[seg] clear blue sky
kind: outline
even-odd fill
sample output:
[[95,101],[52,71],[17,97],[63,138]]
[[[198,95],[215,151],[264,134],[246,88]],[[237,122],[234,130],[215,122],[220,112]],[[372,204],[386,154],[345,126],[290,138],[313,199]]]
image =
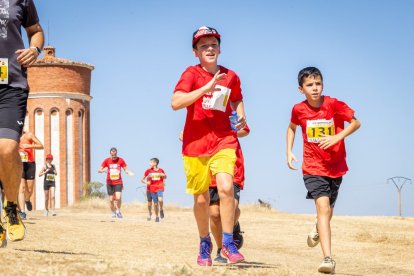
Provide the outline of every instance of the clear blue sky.
[[[291,171],[286,167],[285,152],[285,136],[292,106],[304,98],[297,90],[296,76],[299,70],[310,65],[319,67],[324,75],[324,94],[343,100],[356,110],[356,116],[362,123],[361,129],[346,140],[350,172],[345,176],[335,212],[342,215],[395,215],[397,211],[397,194],[395,186],[386,184],[386,178],[398,175],[414,178],[413,164],[414,94],[413,84],[414,44],[414,1],[290,1],[172,1],[164,0],[142,1],[74,0],[68,1],[36,0],[41,22],[45,29],[50,21],[50,44],[57,48],[57,56],[93,64],[91,116],[92,180],[104,182],[104,175],[97,173],[101,161],[109,155],[109,148],[115,145],[136,176],[132,177],[125,176],[124,200],[128,201],[143,200],[142,190],[135,191],[151,157],[158,157],[169,176],[165,198],[166,202],[188,206],[192,205],[192,197],[184,193],[185,178],[182,166],[181,147],[178,136],[185,119],[185,111],[173,112],[170,106],[172,91],[183,70],[188,66],[197,63],[191,51],[191,36],[193,31],[202,25],[214,26],[222,34],[222,53],[219,63],[236,71],[241,78],[248,121],[252,131],[242,142],[246,163],[246,188],[242,195],[242,202],[253,202],[260,198],[270,201],[278,210],[297,213],[314,213],[313,202],[304,199],[306,192],[300,171]],[[403,215],[414,216],[414,184],[403,187]],[[302,157],[302,140],[297,138],[294,150],[296,156]]]

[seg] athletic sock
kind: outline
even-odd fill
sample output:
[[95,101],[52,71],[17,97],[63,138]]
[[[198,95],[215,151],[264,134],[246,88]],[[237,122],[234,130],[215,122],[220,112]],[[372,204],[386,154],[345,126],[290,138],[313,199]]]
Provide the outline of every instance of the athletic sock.
[[226,248],[233,242],[233,233],[227,233],[223,232],[222,236],[223,244]]
[[209,234],[205,237],[200,237],[200,242],[207,241],[209,242],[210,240],[210,235]]

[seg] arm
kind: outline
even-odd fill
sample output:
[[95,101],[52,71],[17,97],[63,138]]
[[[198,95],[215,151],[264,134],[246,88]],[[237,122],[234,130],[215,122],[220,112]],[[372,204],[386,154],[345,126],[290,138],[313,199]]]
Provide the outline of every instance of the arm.
[[224,73],[220,74],[219,70],[208,83],[202,87],[193,91],[187,93],[185,92],[180,91],[176,91],[173,95],[171,103],[172,109],[175,111],[186,107],[189,106],[199,99],[200,97],[209,92],[214,92],[216,83],[225,78],[226,74]]
[[43,167],[40,172],[39,175],[39,177],[43,176],[45,174],[46,170],[46,169],[47,168]]
[[128,176],[132,176],[135,174],[133,172],[128,170],[127,166],[123,167],[123,168],[126,174],[130,175]]
[[31,133],[29,133],[29,139],[33,142],[30,144],[21,144],[20,146],[23,148],[27,148],[40,149],[44,149],[44,147],[43,145],[37,137]]
[[21,65],[26,66],[32,65],[36,60],[39,55],[38,51],[32,47],[36,47],[40,49],[43,49],[44,41],[44,34],[42,28],[39,23],[37,23],[25,29],[27,34],[30,46],[29,48],[25,49],[20,49],[16,51],[17,56],[18,54],[17,60]]
[[297,162],[297,160],[295,156],[292,152],[296,130],[297,126],[295,124],[291,123],[290,123],[287,130],[286,145],[287,143],[287,164],[289,168],[293,170],[297,170],[297,168],[292,165],[293,160],[294,161]]
[[141,179],[141,183],[145,184],[146,185],[150,184],[149,183],[148,179],[147,181],[147,176],[143,175],[145,176]]
[[332,136],[327,135],[323,135],[319,144],[319,148],[326,149],[334,145],[345,138],[353,133],[360,128],[361,124],[359,120],[354,117],[353,117],[350,122],[348,126],[344,128],[344,130]]
[[98,170],[98,173],[102,173],[106,171],[106,168],[101,166]]
[[53,164],[53,172],[56,176],[58,174],[55,166]]

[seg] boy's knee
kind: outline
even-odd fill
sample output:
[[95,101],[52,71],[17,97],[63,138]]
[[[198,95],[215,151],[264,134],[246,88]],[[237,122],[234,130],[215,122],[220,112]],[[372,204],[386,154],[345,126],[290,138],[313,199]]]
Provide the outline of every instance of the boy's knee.
[[210,210],[210,216],[211,220],[215,222],[215,223],[220,222],[221,222],[221,219],[220,212],[211,212]]

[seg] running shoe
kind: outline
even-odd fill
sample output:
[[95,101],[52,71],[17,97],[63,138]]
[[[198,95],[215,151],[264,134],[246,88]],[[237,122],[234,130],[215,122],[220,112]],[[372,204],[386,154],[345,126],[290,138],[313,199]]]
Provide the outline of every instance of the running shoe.
[[117,218],[122,219],[123,217],[121,212],[119,210],[116,214]]
[[212,245],[210,237],[208,237],[208,239],[203,240],[200,242],[199,253],[197,260],[197,264],[200,266],[212,266],[211,251],[212,253]]
[[6,234],[8,239],[12,241],[19,241],[24,239],[25,235],[25,227],[19,215],[17,210],[17,206],[16,202],[4,202],[6,203],[4,209],[3,209],[6,222]]
[[308,235],[307,239],[307,243],[309,247],[315,247],[319,242],[319,236],[317,228],[317,223],[316,221],[311,231]]
[[26,213],[24,212],[18,211],[19,217],[20,215],[21,220],[26,220]]
[[32,211],[33,207],[31,201],[29,200],[30,201],[25,201],[26,207],[28,211]]
[[0,220],[0,248],[5,248],[7,246],[6,231],[2,226],[1,224],[2,224]]
[[112,218],[116,218],[117,216],[116,212],[112,212],[111,218],[112,216]]
[[220,247],[217,251],[217,256],[214,260],[215,262],[222,263],[227,263],[227,259],[223,257],[222,257],[221,253],[221,249]]
[[325,257],[318,269],[319,272],[324,273],[334,273],[335,271],[336,262],[330,257]]
[[227,259],[228,259],[229,263],[239,263],[244,261],[245,259],[243,255],[239,252],[234,242],[232,242],[226,247],[224,244],[221,250],[221,255]]
[[155,222],[160,222],[160,218],[158,217],[156,217]]
[[57,215],[55,211],[54,210],[50,213],[52,213],[52,216],[56,216]]
[[239,249],[243,246],[244,240],[242,233],[243,233],[240,228],[240,223],[238,222],[234,225],[233,234],[233,238],[234,242],[236,245],[237,249]]
[[147,217],[147,221],[151,221],[151,215],[150,215],[148,216]]
[[164,218],[164,214],[163,210],[160,210],[160,218],[163,219]]
[[49,210],[45,210],[44,212],[44,216],[46,216],[47,217],[49,212],[47,211]]

